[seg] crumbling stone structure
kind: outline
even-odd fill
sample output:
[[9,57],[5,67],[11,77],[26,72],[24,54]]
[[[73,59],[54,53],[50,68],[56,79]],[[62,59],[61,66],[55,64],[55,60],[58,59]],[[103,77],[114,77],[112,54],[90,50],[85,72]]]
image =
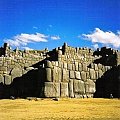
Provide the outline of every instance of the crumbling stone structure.
[[59,47],[50,51],[46,50],[48,49],[38,51],[36,50],[29,50],[22,51],[17,49],[15,50],[11,50],[9,45],[6,43],[3,45],[5,46],[0,48],[0,98],[9,98],[10,96],[21,97],[35,96],[36,97],[69,97],[73,98],[96,97],[109,97],[111,93],[115,97],[120,97],[120,66],[119,68],[120,60],[120,52],[111,49],[103,48],[99,49],[96,51],[86,48],[75,48],[68,46],[65,42],[62,47]]

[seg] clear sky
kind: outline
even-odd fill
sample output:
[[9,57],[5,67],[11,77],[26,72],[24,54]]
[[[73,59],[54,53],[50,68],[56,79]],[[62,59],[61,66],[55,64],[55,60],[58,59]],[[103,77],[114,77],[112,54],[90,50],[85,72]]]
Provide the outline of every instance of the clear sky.
[[62,46],[65,41],[71,46],[76,47],[86,47],[95,48],[103,46],[107,46],[115,48],[120,49],[120,0],[0,0],[0,46],[2,46],[4,42],[9,42],[15,49],[15,45],[21,49],[25,48],[38,49],[43,49],[46,47],[51,50],[52,49],[59,46]]

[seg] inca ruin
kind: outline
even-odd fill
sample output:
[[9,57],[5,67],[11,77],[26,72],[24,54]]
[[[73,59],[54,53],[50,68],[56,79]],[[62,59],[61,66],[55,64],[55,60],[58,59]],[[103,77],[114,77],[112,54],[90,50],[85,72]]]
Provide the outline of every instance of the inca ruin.
[[61,97],[80,98],[89,98],[93,97],[102,98],[109,98],[112,93],[114,98],[120,98],[120,51],[109,48],[104,47],[95,51],[91,49],[87,48],[78,48],[80,47],[75,48],[68,46],[66,43],[61,47],[56,48],[49,52],[48,49],[40,50],[26,50],[22,51],[17,49],[13,50],[10,48],[9,44],[5,43],[3,47],[0,48],[0,98],[10,98],[10,96],[21,97],[21,98],[30,97],[38,97],[57,98]]

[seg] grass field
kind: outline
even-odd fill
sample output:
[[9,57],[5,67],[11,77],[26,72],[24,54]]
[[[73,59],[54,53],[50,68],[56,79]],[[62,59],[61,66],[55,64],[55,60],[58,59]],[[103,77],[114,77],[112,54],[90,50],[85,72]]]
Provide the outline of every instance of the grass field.
[[38,100],[38,101],[31,100],[31,101],[23,99],[17,99],[15,100],[0,100],[0,120],[120,120],[120,100],[116,99],[61,99],[58,101],[54,101],[51,99]]

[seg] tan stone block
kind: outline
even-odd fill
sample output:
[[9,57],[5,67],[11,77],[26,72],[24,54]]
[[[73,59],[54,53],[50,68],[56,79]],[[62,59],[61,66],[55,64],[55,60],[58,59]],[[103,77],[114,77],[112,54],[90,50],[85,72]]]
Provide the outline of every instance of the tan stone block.
[[80,72],[79,71],[75,71],[75,78],[80,80],[81,78]]
[[69,97],[68,87],[68,83],[63,83],[62,81],[61,85],[61,89],[60,87],[61,93],[61,97]]
[[70,73],[70,79],[75,79],[75,72],[74,71],[70,71],[69,75]]
[[95,70],[94,69],[90,69],[90,78],[93,80],[97,79],[96,78]]
[[60,83],[46,82],[44,84],[44,96],[47,97],[60,97]]
[[73,79],[70,79],[69,84],[68,82],[69,90],[69,97],[74,98],[74,91],[73,87],[74,89],[73,84]]
[[85,81],[87,80],[87,76],[85,71],[82,71],[81,74],[81,78],[84,82]]

